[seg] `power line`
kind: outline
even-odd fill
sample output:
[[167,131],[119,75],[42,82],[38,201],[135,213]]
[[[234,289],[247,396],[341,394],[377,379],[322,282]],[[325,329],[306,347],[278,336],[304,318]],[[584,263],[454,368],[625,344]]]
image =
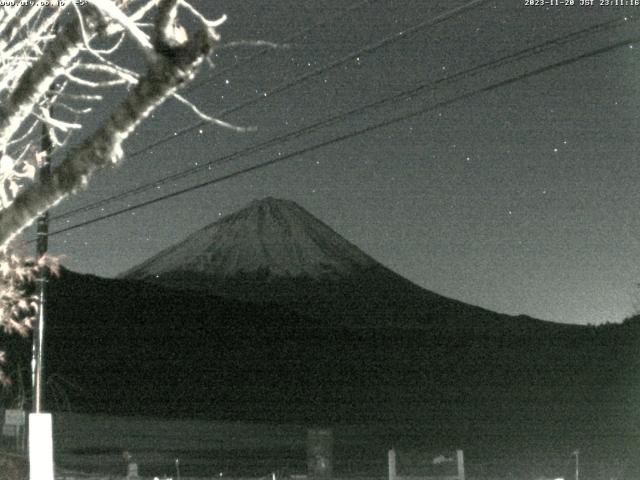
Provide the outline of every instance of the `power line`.
[[147,191],[160,185],[183,178],[216,165],[220,165],[238,157],[246,156],[259,150],[294,139],[314,130],[333,124],[346,118],[372,108],[376,108],[390,102],[397,102],[433,90],[442,84],[449,83],[462,78],[467,78],[493,67],[523,59],[542,52],[549,47],[566,43],[582,36],[628,23],[628,17],[621,19],[612,20],[591,26],[584,29],[555,38],[525,49],[447,76],[426,84],[422,84],[413,89],[396,94],[317,122],[295,131],[284,134],[216,159],[201,165],[187,169],[106,198],[68,211],[53,217],[52,220],[58,220],[93,210],[114,201]]
[[[404,38],[424,28],[436,25],[492,0],[473,0],[463,5],[449,10],[432,19],[421,22],[407,29],[390,35],[377,42],[366,46],[334,61],[325,66],[319,67],[307,73],[284,82],[269,91],[251,98],[234,106],[219,112],[216,116],[221,118],[257,102],[269,96],[279,93],[307,80],[326,72],[353,59],[373,52],[389,44]],[[155,147],[171,141],[207,124],[207,121],[200,121],[172,134],[159,139],[144,147],[127,155],[127,159],[141,155]]]
[[[313,25],[290,36],[285,38],[282,42],[285,46],[289,43],[332,21],[342,16],[365,6],[371,5],[380,0],[366,0],[354,3],[342,11],[335,14],[326,16],[325,18],[313,24]],[[264,48],[245,59],[240,63],[214,71],[213,75],[208,79],[198,82],[194,82],[188,85],[185,89],[187,91],[193,91],[211,82],[216,78],[256,59],[272,51],[272,48]]]
[[[319,67],[305,74],[284,82],[268,92],[253,97],[237,105],[224,110],[218,113],[217,117],[221,118],[263,99],[286,90],[309,79],[332,69],[362,55],[368,54],[391,43],[399,40],[426,27],[434,26],[491,0],[473,0],[463,5],[449,10],[429,20],[424,21],[407,29],[388,36],[379,41],[364,47],[336,60],[325,66]],[[132,158],[140,155],[158,146],[173,140],[207,124],[207,121],[201,121],[157,140],[140,149],[129,154],[126,158]],[[59,215],[54,219],[59,219],[63,215]]]
[[[234,106],[221,111],[214,116],[221,118],[242,109],[263,99],[277,94],[305,81],[335,68],[353,59],[363,55],[369,54],[394,42],[402,39],[424,28],[434,26],[469,10],[493,0],[473,0],[465,4],[447,11],[432,19],[422,22],[402,31],[390,35],[377,42],[350,53],[326,65],[284,82],[270,90],[246,100]],[[209,123],[205,121],[200,121],[172,134],[164,137],[128,155],[128,158],[136,157],[155,147],[175,139]]]
[[[315,23],[311,26],[285,38],[282,43],[286,44],[300,37],[302,37],[315,29],[324,25],[336,19],[363,7],[371,5],[380,0],[362,0],[364,1],[354,3],[340,12],[327,16],[323,19]],[[272,48],[263,48],[247,58],[242,62],[216,71],[209,79],[196,83],[192,83],[184,89],[188,92],[197,89],[211,82],[216,78],[256,59],[272,50]],[[153,144],[144,148],[129,155],[129,157],[136,157],[157,145]],[[236,110],[244,107],[247,102],[243,102],[246,103],[232,108],[227,111],[220,112],[219,116],[224,115]],[[207,124],[209,122],[203,121],[191,126],[191,130]],[[182,135],[186,132],[177,135],[173,135],[162,140],[160,143]],[[66,213],[55,217],[51,217],[51,220],[71,215],[71,212]],[[257,101],[264,97],[259,95],[250,101]]]
[[125,213],[214,184],[279,163],[284,161],[354,137],[368,133],[402,121],[422,115],[430,111],[448,106],[476,95],[498,89],[528,78],[536,76],[558,68],[572,64],[588,58],[603,54],[631,44],[640,42],[640,37],[634,37],[567,59],[556,62],[492,84],[460,95],[451,99],[375,124],[319,143],[247,168],[161,196],[132,206],[61,229],[51,232],[50,236],[57,235]]

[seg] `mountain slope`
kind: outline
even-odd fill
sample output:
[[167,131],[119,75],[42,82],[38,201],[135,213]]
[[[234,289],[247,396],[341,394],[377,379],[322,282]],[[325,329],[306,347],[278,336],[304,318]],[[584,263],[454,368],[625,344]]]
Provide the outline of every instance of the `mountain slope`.
[[637,434],[640,416],[635,400],[640,393],[635,377],[640,365],[640,329],[638,323],[595,328],[533,323],[527,331],[500,329],[467,330],[347,327],[311,319],[273,304],[257,305],[195,291],[178,291],[139,281],[104,279],[65,271],[51,282],[46,345],[47,403],[54,410],[59,409],[62,390],[75,411],[158,416],[315,423],[404,423],[422,429],[420,441],[457,444],[466,449],[483,449],[483,439],[492,438],[492,444],[524,449],[536,444],[568,449],[587,444],[619,454]]
[[[615,455],[628,450],[640,427],[640,411],[635,400],[640,394],[636,374],[640,367],[640,323],[634,322],[596,328],[560,324],[498,314],[426,291],[380,265],[292,203],[267,198],[193,235],[185,242],[167,250],[129,272],[124,279],[105,279],[66,271],[51,281],[45,369],[52,385],[62,380],[74,408],[81,411],[190,417],[330,424],[334,422],[404,424],[420,430],[415,442],[458,445],[469,451],[491,448],[524,451],[538,445],[568,451],[582,445]],[[49,387],[49,400],[55,406],[57,392]],[[23,351],[28,365],[29,346]]]
[[318,321],[329,320],[333,324],[354,327],[439,328],[460,330],[493,328],[523,330],[543,322],[529,318],[501,315],[445,297],[421,288],[381,265],[295,203],[285,200],[267,198],[252,203],[244,209],[206,227],[123,274],[122,278],[146,281],[174,288],[207,292],[254,303],[277,303]]

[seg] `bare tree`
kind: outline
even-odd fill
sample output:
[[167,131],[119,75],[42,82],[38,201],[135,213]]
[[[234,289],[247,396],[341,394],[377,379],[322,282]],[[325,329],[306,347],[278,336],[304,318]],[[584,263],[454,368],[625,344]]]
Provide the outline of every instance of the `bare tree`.
[[[223,123],[207,116],[176,91],[191,79],[220,39],[216,29],[225,19],[209,20],[185,0],[88,0],[80,2],[51,0],[51,6],[4,6],[0,13],[0,182],[0,325],[7,332],[27,333],[37,309],[34,299],[28,296],[25,287],[38,269],[44,266],[46,259],[31,260],[15,251],[11,241],[41,214],[69,195],[85,187],[93,172],[123,159],[123,142],[150,113],[170,97],[177,99],[201,118],[214,122]],[[107,119],[89,135],[82,136],[81,128],[94,103],[102,99],[103,89],[124,88],[123,100],[112,109]],[[41,151],[39,137],[42,128],[46,128],[53,146],[63,153],[46,181],[34,181],[35,172],[45,153]],[[141,61],[134,67],[117,61],[119,48],[128,44],[137,47]],[[0,372],[0,381],[8,381]],[[184,25],[192,25],[189,33]]]

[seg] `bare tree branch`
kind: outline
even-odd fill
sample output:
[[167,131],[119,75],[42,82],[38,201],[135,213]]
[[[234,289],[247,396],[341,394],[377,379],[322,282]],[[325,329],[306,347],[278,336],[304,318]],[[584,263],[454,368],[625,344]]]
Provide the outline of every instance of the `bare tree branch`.
[[122,143],[141,121],[154,109],[172,95],[177,88],[192,76],[212,47],[212,39],[206,31],[198,31],[184,46],[169,48],[165,48],[124,101],[112,114],[102,127],[84,141],[80,147],[68,155],[52,173],[50,182],[35,184],[25,188],[15,199],[11,206],[0,212],[0,245],[6,245],[14,236],[31,223],[38,214],[50,208],[72,192],[86,185],[89,177],[97,170],[109,164],[118,162],[123,156]]
[[[77,20],[68,23],[45,48],[42,55],[22,76],[15,87],[0,108],[0,151],[4,150],[8,141],[44,94],[56,77],[62,74],[79,52],[83,39],[81,22]],[[85,18],[85,27],[93,34],[105,25],[101,16],[94,8],[88,9]]]
[[[168,98],[175,97],[200,118],[227,127],[243,130],[209,116],[176,92],[180,86],[191,80],[219,37],[215,29],[226,19],[208,20],[185,0],[88,0],[89,4],[80,9],[70,0],[65,7],[47,9],[17,6],[0,9],[0,329],[25,334],[30,328],[38,307],[27,288],[38,269],[47,267],[48,258],[31,259],[16,252],[12,240],[39,215],[72,193],[84,187],[94,172],[123,159],[123,142],[148,115]],[[125,89],[124,100],[111,111],[109,117],[97,130],[67,149],[50,176],[38,183],[34,182],[35,168],[43,160],[43,147],[35,140],[37,127],[45,127],[49,133],[50,143],[58,147],[81,134],[82,116],[92,111],[91,105],[103,99],[102,89],[121,85]],[[125,38],[140,45],[142,62],[126,67],[110,56],[123,44]],[[201,28],[190,36],[179,23],[181,13],[189,14]],[[156,14],[153,23],[140,23],[154,9]],[[0,366],[0,384],[8,379]],[[72,5],[76,15],[62,15]],[[58,105],[53,113],[49,107]]]

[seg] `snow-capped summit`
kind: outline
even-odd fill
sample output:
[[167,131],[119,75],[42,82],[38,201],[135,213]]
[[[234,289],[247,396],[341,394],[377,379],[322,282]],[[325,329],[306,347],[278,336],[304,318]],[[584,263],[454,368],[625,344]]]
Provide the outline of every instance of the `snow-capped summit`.
[[312,278],[341,277],[377,264],[376,262],[293,201],[269,197],[251,202],[247,207],[216,222],[194,233],[181,242],[162,251],[150,259],[122,275],[130,279],[151,279],[164,277],[178,273],[193,273],[220,278],[243,276],[254,277],[303,277]]

